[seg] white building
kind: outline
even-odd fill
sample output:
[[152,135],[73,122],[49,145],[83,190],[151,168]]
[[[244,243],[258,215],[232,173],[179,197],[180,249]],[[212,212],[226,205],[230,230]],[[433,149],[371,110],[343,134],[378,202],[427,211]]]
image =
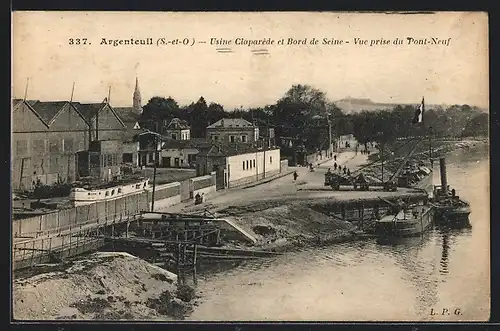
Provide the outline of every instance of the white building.
[[207,138],[213,141],[226,144],[229,143],[252,143],[259,140],[259,128],[255,125],[241,118],[232,119],[224,118],[212,124],[207,127]]
[[201,148],[209,148],[212,144],[204,139],[191,139],[187,140],[167,140],[162,143],[161,160],[161,167],[188,168],[195,168],[196,164],[196,156],[199,152]]
[[280,153],[280,149],[276,147],[257,148],[249,145],[241,144],[233,144],[229,145],[215,145],[208,149],[200,151],[197,157],[197,176],[210,174],[214,170],[217,175],[217,189],[230,188],[253,182],[279,174],[281,172]]

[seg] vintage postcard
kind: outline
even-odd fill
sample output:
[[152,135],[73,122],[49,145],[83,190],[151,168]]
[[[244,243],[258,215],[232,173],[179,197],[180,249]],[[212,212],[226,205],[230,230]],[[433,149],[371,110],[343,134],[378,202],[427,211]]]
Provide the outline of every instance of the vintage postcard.
[[12,318],[16,321],[42,320],[241,321],[488,321],[490,314],[490,259],[488,14],[481,12],[385,13],[297,12],[14,12],[11,128],[12,246]]

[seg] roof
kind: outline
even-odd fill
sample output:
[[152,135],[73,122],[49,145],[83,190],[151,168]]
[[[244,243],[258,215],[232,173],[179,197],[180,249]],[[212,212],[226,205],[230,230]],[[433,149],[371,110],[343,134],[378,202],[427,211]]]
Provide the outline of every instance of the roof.
[[77,102],[72,102],[75,107],[82,115],[88,123],[92,123],[90,122],[95,118],[97,113],[99,112],[107,106],[111,109],[111,111],[117,118],[121,124],[125,127],[126,127],[125,123],[122,120],[113,109],[107,102],[106,99],[102,102],[98,103],[85,103],[85,104]]
[[67,101],[56,101],[42,102],[38,101],[37,103],[30,104],[34,110],[38,113],[45,123],[50,124],[56,116],[69,102]]
[[233,143],[231,144],[213,144],[210,148],[200,151],[199,155],[205,155],[211,157],[225,157],[245,154],[258,152],[259,151],[280,149],[277,147],[257,147],[250,144],[238,144]]
[[190,129],[189,123],[187,121],[179,119],[180,118],[173,118],[166,128],[168,130],[188,129]]
[[189,148],[198,149],[203,149],[210,148],[214,143],[215,142],[211,141],[201,138],[192,138],[194,139],[184,140],[178,140],[168,139],[164,141],[163,142],[162,149],[185,149]]
[[72,102],[86,120],[89,122],[96,116],[97,112],[104,108],[105,104],[103,103],[90,103],[84,104],[77,102]]
[[126,126],[129,129],[134,129],[134,126],[138,123],[140,115],[134,107],[114,107],[113,109],[118,116]]
[[246,120],[242,118],[238,118],[232,119],[228,118],[224,118],[208,126],[207,128],[224,128],[245,127],[254,127],[254,125]]

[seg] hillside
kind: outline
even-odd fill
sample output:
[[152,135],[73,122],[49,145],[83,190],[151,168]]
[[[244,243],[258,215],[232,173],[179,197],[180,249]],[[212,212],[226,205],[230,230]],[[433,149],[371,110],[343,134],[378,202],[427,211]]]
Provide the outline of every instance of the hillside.
[[[360,112],[364,110],[371,111],[377,110],[392,109],[398,105],[405,106],[414,106],[418,105],[419,99],[413,104],[404,103],[406,104],[398,103],[381,103],[375,102],[370,99],[362,98],[352,98],[348,97],[334,102],[343,112],[347,114],[356,113]],[[427,107],[433,108],[438,105],[427,105]]]

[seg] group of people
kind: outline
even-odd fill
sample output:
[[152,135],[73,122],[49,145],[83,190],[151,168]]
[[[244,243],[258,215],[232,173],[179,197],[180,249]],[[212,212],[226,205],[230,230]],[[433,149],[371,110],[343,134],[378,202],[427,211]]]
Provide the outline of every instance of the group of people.
[[361,154],[364,155],[370,155],[371,151],[370,153],[370,150],[366,150],[368,149],[364,150],[361,150]]
[[[336,161],[334,164],[334,171],[336,171],[343,172],[345,176],[346,175],[350,176],[351,173],[349,169],[344,165],[344,167],[340,166],[342,165],[337,165]],[[331,169],[329,168],[327,172],[331,173]]]

